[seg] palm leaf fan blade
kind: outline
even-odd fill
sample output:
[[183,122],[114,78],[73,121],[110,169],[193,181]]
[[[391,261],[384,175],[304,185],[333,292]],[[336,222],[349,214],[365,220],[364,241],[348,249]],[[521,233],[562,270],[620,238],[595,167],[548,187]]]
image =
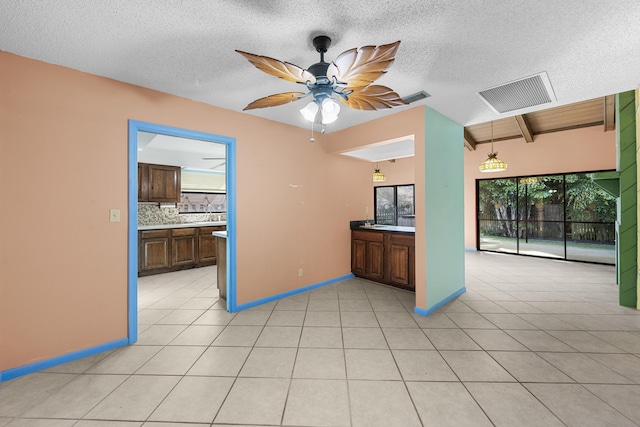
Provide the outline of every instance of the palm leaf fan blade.
[[248,110],[283,105],[292,102],[296,101],[305,94],[302,92],[286,92],[272,95],[262,98],[256,100],[247,105],[243,110]]
[[390,44],[378,46],[365,46],[357,49],[355,48],[348,50],[339,55],[334,62],[330,64],[327,70],[327,76],[331,81],[335,77],[337,81],[345,83],[351,87],[363,87],[368,85],[386,73],[395,60],[395,54],[399,46],[400,40]]
[[314,75],[308,71],[296,65],[265,56],[257,55],[237,50],[235,51],[244,56],[250,63],[260,70],[268,74],[282,79],[288,81],[296,83],[305,83],[308,81],[313,84],[316,80]]
[[347,87],[347,90],[352,89],[355,91],[348,95],[346,100],[342,99],[343,103],[354,109],[365,110],[375,110],[386,109],[408,104],[398,94],[388,87],[380,85],[372,85],[362,88],[353,88]]

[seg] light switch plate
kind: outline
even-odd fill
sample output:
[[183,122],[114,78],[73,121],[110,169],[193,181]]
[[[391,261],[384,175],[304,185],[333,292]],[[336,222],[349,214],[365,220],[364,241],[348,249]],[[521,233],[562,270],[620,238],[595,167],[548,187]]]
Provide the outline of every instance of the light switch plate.
[[120,222],[120,210],[118,209],[111,209],[110,212],[110,222]]

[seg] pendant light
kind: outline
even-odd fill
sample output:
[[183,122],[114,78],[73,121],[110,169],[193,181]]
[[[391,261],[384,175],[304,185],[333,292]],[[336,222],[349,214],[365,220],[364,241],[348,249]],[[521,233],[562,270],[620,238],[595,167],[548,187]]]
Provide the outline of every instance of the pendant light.
[[382,182],[386,181],[386,176],[382,173],[381,173],[377,163],[376,162],[376,167],[373,174],[373,182]]
[[484,162],[479,165],[480,172],[496,172],[505,171],[507,168],[507,163],[499,159],[497,156],[498,153],[493,151],[493,121],[491,121],[491,151],[488,155],[488,158]]

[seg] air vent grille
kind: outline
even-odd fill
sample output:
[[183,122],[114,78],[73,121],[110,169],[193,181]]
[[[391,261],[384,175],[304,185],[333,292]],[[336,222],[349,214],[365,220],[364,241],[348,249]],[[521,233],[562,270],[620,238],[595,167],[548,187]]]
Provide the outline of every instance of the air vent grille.
[[423,99],[430,97],[430,96],[431,95],[424,91],[420,91],[402,98],[405,102],[410,103],[416,102]]
[[546,72],[543,72],[538,74],[481,91],[478,93],[483,101],[497,113],[503,113],[535,106],[545,104],[556,100],[555,96]]

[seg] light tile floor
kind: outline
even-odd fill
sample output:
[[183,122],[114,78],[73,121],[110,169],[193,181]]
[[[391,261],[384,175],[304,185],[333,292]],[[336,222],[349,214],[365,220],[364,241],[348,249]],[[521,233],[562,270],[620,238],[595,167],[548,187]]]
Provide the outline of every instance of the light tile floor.
[[214,286],[215,266],[139,279],[139,343],[0,384],[0,426],[150,427],[231,425],[352,426],[640,426],[640,312],[618,306],[613,267],[486,253],[466,253],[466,293],[427,318],[413,314],[414,294],[354,278],[235,314],[227,314]]

